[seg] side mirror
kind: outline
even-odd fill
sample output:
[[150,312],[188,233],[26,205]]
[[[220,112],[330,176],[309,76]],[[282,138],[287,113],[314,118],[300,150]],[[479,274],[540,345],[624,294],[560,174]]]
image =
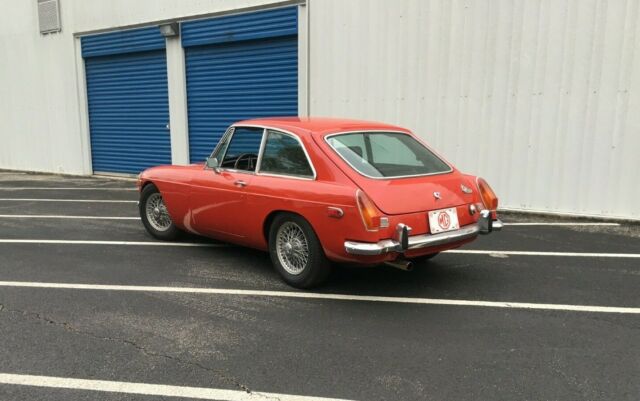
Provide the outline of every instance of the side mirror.
[[213,157],[214,158],[207,158],[206,161],[206,167],[209,168],[213,169],[216,173],[219,173],[220,172],[220,168],[219,163],[217,158]]

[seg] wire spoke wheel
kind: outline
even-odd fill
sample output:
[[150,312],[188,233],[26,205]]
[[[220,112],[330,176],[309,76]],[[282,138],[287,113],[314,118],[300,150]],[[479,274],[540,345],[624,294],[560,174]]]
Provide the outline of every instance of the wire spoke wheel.
[[274,267],[283,279],[290,285],[297,288],[311,288],[324,282],[329,276],[331,269],[331,264],[325,255],[321,244],[311,224],[302,216],[285,212],[279,212],[270,223],[268,242],[270,256]]
[[282,266],[289,274],[298,275],[304,271],[308,263],[310,254],[308,241],[301,227],[294,222],[288,221],[281,225],[278,230],[276,236],[276,250],[278,258]]
[[154,193],[148,197],[145,208],[147,220],[153,228],[161,232],[166,231],[171,227],[172,222],[164,202],[160,193]]

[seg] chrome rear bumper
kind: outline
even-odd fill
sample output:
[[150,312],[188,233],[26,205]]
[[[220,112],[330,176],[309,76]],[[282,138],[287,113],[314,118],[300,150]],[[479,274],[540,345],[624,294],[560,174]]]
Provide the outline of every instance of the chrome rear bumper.
[[503,223],[499,220],[492,220],[491,213],[487,210],[480,211],[480,217],[477,223],[465,226],[457,230],[436,234],[426,234],[411,236],[409,235],[411,228],[401,223],[396,226],[396,234],[393,239],[388,239],[382,240],[376,243],[369,243],[349,241],[345,241],[344,245],[346,253],[357,255],[379,255],[391,252],[404,252],[408,250],[430,247],[459,241],[475,237],[479,234],[488,234],[493,231],[498,231],[502,229]]

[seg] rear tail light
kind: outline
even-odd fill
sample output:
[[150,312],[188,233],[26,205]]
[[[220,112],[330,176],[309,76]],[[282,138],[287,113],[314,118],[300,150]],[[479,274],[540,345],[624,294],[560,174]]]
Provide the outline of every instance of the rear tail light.
[[486,181],[482,178],[478,177],[477,180],[477,186],[483,203],[485,208],[491,211],[495,211],[498,206],[498,199],[494,192]]
[[[369,231],[378,231],[381,225],[381,220],[384,221],[385,219],[377,208],[373,203],[369,197],[361,190],[357,190],[356,195],[356,199],[357,203],[365,228]],[[387,221],[387,227],[388,225],[388,219]]]

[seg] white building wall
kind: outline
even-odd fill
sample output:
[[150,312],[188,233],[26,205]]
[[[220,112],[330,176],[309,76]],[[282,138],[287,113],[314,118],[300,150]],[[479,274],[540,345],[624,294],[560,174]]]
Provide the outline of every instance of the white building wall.
[[410,128],[426,139],[463,171],[483,175],[501,197],[501,205],[510,208],[640,218],[640,209],[633,204],[640,196],[640,2],[635,0],[591,1],[587,0],[467,1],[435,0],[311,0],[310,112],[314,115],[347,116],[396,123]]
[[[640,213],[630,202],[640,196],[637,174],[640,163],[640,2],[634,0],[504,0],[500,1],[404,0],[308,0],[300,15],[310,14],[309,33],[303,23],[300,39],[301,80],[309,83],[301,82],[300,110],[315,115],[342,116],[385,121],[407,126],[428,140],[462,170],[486,177],[501,197],[503,206],[536,210],[640,218]],[[61,0],[62,32],[45,36],[38,34],[36,0],[11,2],[0,16],[0,168],[85,174],[91,172],[82,64],[78,34],[133,27],[272,4],[294,3],[274,0]]]

